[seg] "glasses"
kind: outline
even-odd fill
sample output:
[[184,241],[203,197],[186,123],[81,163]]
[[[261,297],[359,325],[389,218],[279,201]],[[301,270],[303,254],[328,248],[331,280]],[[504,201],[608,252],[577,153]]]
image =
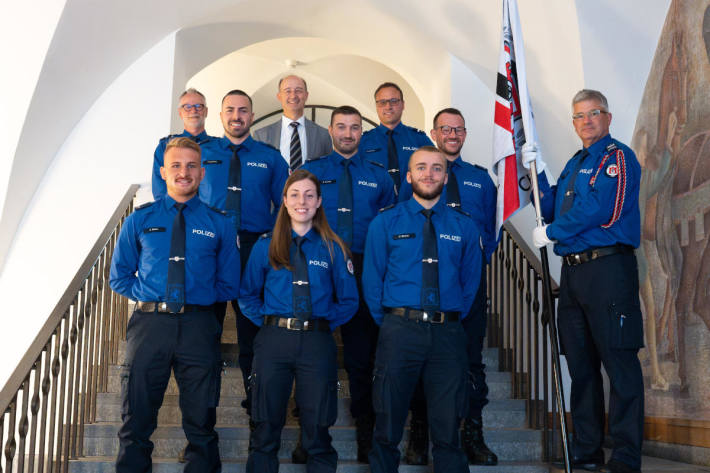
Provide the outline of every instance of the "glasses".
[[197,112],[201,112],[205,107],[205,105],[203,104],[184,104],[179,107],[183,109],[183,110],[187,112],[191,112],[193,109]]
[[388,105],[388,104],[392,106],[397,106],[401,101],[402,103],[402,99],[398,98],[392,98],[390,99],[386,99],[376,100],[376,105],[379,107],[384,107]]
[[462,135],[466,132],[466,128],[464,127],[439,126],[438,128],[442,134],[447,135],[449,135],[452,131],[457,135]]
[[595,109],[585,113],[584,112],[580,112],[572,115],[573,120],[577,121],[578,120],[584,119],[585,117],[591,119],[598,117],[598,116],[603,113],[605,114],[609,112],[603,110],[597,109]]

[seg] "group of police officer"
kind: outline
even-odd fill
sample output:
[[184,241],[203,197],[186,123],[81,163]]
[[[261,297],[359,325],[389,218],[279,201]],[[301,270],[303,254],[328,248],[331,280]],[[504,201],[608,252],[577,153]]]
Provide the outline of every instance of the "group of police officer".
[[[401,89],[390,81],[379,86],[374,95],[380,125],[363,134],[361,113],[346,105],[333,110],[328,131],[333,151],[322,156],[324,130],[302,116],[309,90],[302,77],[288,76],[280,80],[277,96],[285,111],[281,121],[259,135],[269,144],[251,138],[252,100],[243,90],[231,90],[223,97],[220,115],[225,135],[219,138],[206,135],[204,124],[208,112],[203,94],[192,88],[181,94],[178,110],[185,127],[183,133],[162,138],[155,152],[152,185],[155,201],[140,207],[125,221],[111,265],[111,288],[138,303],[127,330],[128,349],[122,373],[123,423],[116,472],[151,471],[151,437],[171,370],[175,371],[188,446],[183,451],[186,472],[221,471],[215,428],[221,369],[219,342],[227,303],[231,301],[236,314],[240,369],[248,387],[258,326],[254,314],[287,319],[300,310],[294,306],[289,313],[271,314],[265,307],[240,309],[239,282],[258,237],[271,231],[288,176],[300,167],[317,178],[327,221],[347,247],[353,262],[347,268],[356,278],[359,304],[355,313],[340,320],[345,366],[350,381],[351,413],[356,422],[358,458],[376,472],[396,472],[400,457],[398,446],[411,407],[410,435],[405,462],[427,465],[430,431],[435,471],[468,471],[468,464],[496,465],[498,459],[483,440],[482,409],[488,401],[482,352],[486,328],[485,268],[496,246],[495,215],[496,189],[486,170],[462,160],[460,153],[466,137],[465,117],[455,108],[442,109],[434,118],[430,137],[400,122],[405,103]],[[631,150],[608,137],[608,124],[590,138],[586,128],[610,117],[605,99],[599,94],[575,98],[573,122],[585,149],[566,168],[557,186],[566,186],[564,194],[545,186],[542,203],[548,225],[543,237],[536,229],[535,244],[555,243],[555,251],[564,257],[560,314],[560,337],[579,374],[573,377],[572,410],[575,428],[575,464],[591,469],[602,468],[603,404],[598,364],[603,362],[612,379],[612,388],[611,434],[617,444],[608,466],[612,472],[636,471],[640,466],[639,414],[643,419],[643,387],[634,364],[640,329],[636,284],[633,252],[627,249],[638,245],[638,228],[634,229],[634,206],[638,221],[638,164]],[[321,454],[310,441],[304,450],[300,442],[292,456],[295,463],[308,463],[308,471],[334,471],[335,463],[308,461],[308,456]],[[599,291],[629,289],[608,297],[609,307],[598,307],[599,296],[579,287],[593,277]],[[285,302],[304,290],[294,271],[292,287],[278,286]],[[539,158],[536,144],[530,143],[522,151],[526,164]],[[618,259],[624,270],[613,269],[615,281],[604,280],[610,261]],[[243,406],[252,416],[253,392],[247,388]],[[285,323],[276,330],[302,330],[310,324]],[[611,322],[598,320],[602,310],[611,313]],[[596,174],[585,184],[587,168]],[[606,337],[602,351],[598,337]]]

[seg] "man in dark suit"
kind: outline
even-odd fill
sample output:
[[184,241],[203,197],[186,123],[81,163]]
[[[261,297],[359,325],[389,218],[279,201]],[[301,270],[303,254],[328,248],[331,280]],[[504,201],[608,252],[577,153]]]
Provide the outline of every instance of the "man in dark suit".
[[326,129],[305,118],[304,109],[308,94],[306,82],[303,78],[293,75],[282,78],[279,82],[279,90],[276,96],[282,105],[283,113],[281,120],[255,131],[254,139],[271,145],[280,150],[281,154],[289,165],[292,172],[308,159],[324,156],[332,151],[332,144],[330,136]]

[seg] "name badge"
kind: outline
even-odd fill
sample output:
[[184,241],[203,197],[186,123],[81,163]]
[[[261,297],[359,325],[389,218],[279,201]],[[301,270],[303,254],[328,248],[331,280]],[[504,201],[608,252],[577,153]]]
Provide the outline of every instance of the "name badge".
[[164,227],[148,227],[143,230],[143,233],[166,232],[166,228]]
[[375,149],[371,149],[365,150],[365,153],[372,153],[377,152],[381,150],[381,148],[377,148]]
[[331,184],[336,183],[336,181],[335,179],[332,179],[328,180],[321,180],[320,183],[323,184]]
[[395,240],[408,239],[414,238],[416,235],[415,233],[405,233],[403,234],[397,234],[393,235],[393,239]]

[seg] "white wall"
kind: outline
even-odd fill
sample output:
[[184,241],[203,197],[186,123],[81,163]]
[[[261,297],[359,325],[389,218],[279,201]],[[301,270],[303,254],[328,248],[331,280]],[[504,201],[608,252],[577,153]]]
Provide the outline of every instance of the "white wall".
[[109,86],[73,130],[52,161],[20,226],[13,248],[0,279],[0,298],[6,320],[22,320],[21,324],[6,325],[0,332],[0,384],[5,382],[46,320],[98,237],[116,205],[127,189],[127,183],[148,182],[152,163],[152,154],[159,137],[165,134],[169,127],[169,110],[173,93],[169,86],[173,73],[174,35],[170,35],[136,61]]

